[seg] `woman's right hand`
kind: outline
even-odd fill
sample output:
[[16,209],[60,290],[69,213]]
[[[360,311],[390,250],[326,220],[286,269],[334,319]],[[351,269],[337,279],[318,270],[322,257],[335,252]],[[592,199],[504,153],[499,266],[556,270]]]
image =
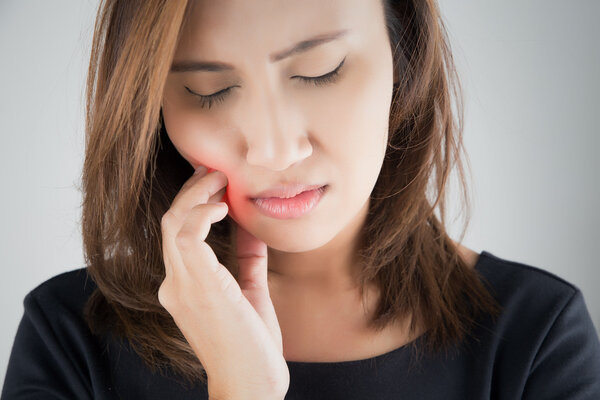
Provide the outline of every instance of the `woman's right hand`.
[[237,254],[239,262],[239,284],[226,267],[220,264],[212,249],[205,241],[212,223],[220,221],[227,215],[228,207],[226,203],[218,203],[223,197],[228,179],[220,170],[207,173],[204,167],[202,172],[194,174],[182,187],[161,222],[163,255],[166,271],[166,276],[158,291],[159,302],[171,315],[207,372],[209,395],[211,399],[283,399],[289,385],[289,372],[283,354],[281,330],[270,298],[267,280],[267,245],[237,225]]

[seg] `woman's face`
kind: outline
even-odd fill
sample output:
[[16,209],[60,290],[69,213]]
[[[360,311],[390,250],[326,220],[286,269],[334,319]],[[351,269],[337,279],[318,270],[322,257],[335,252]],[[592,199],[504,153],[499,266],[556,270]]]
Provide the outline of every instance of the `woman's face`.
[[[201,165],[222,171],[228,176],[227,198],[231,218],[275,249],[293,252],[307,251],[324,245],[365,212],[385,155],[393,80],[392,56],[380,0],[243,0],[195,1],[174,56],[174,67],[169,74],[163,97],[162,110],[165,126],[170,139],[181,155],[194,167]],[[329,185],[319,203],[308,213],[298,218],[278,219],[262,214],[249,198],[275,185],[289,182]],[[275,57],[299,42],[320,35],[336,38],[318,45],[304,48],[283,58]],[[339,65],[336,78],[316,84],[299,77],[317,77],[333,72]],[[194,70],[200,61],[225,63],[230,67]],[[201,98],[218,92],[220,97],[209,100]]]

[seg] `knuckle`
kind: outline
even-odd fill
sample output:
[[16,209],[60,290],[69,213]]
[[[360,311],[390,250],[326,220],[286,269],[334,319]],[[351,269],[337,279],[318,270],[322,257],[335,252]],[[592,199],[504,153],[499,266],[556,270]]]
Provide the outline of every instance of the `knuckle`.
[[176,218],[173,212],[169,209],[163,215],[160,222],[161,224],[161,228],[164,230],[167,226],[171,224],[171,221],[175,218]]
[[170,308],[172,305],[172,299],[173,301],[170,291],[169,286],[163,281],[158,290],[158,299],[160,304],[166,309]]
[[[210,196],[210,192],[207,187],[203,186],[199,187],[198,188],[196,194],[197,198],[199,199],[204,203],[208,200]],[[203,204],[200,204],[195,207],[197,207]]]
[[195,214],[201,214],[205,211],[204,209],[206,205],[207,204],[200,203],[202,204],[197,204],[193,206],[190,210],[190,212],[192,212]]
[[219,263],[218,259],[211,246],[206,242],[204,241],[199,244],[198,250],[199,259],[202,259],[206,264],[210,270],[219,270]]
[[241,290],[236,281],[230,273],[225,267],[219,265],[216,270],[216,276],[217,284],[220,290],[229,295],[234,300],[238,300],[239,296],[242,296]]
[[187,249],[198,245],[199,244],[197,238],[192,234],[188,232],[185,232],[181,231],[176,235],[175,240],[175,242],[178,248],[183,249]]
[[198,253],[201,258],[206,261],[206,257],[210,255],[212,253],[212,249],[209,244],[204,241],[203,241],[198,244]]

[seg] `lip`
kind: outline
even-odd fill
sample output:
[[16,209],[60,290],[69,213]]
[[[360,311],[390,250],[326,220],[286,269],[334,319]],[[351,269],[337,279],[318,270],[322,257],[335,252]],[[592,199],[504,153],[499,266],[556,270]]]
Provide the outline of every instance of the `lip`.
[[312,185],[303,184],[299,183],[291,183],[287,184],[281,184],[274,186],[267,190],[263,191],[259,193],[255,196],[251,197],[252,200],[258,199],[271,198],[281,198],[285,199],[294,197],[303,192],[312,190],[320,188],[327,185],[322,184]]
[[317,206],[327,189],[329,185],[314,185],[292,197],[276,197],[276,196],[257,198],[251,198],[252,203],[257,207],[258,211],[265,215],[273,218],[282,219],[298,218],[307,214]]

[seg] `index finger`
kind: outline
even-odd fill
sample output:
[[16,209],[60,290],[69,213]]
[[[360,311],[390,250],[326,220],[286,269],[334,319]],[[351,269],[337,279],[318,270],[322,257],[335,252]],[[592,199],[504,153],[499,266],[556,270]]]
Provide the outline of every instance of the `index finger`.
[[228,180],[225,174],[217,169],[205,175],[201,174],[192,175],[184,184],[174,199],[169,210],[176,216],[178,220],[182,221],[183,217],[195,206],[199,204],[206,204],[211,196],[228,184]]

